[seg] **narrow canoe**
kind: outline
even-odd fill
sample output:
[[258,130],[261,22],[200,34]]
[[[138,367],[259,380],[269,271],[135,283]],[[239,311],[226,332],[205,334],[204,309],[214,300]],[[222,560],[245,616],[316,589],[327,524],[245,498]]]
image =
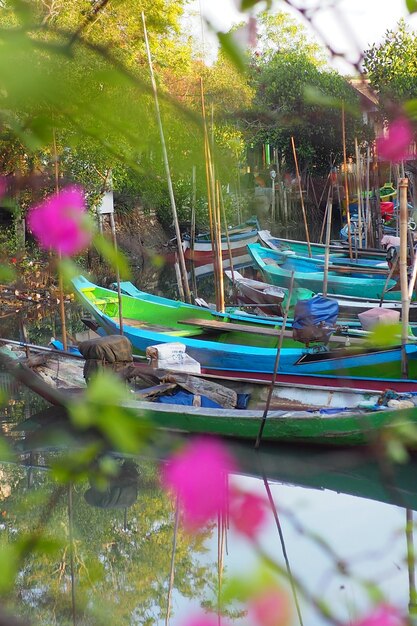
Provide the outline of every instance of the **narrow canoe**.
[[[201,308],[201,319],[195,319],[195,307],[146,294],[143,298],[122,296],[122,307],[124,319],[123,332],[138,352],[145,353],[149,346],[177,341],[185,345],[188,354],[199,362],[201,366],[212,373],[218,371],[271,376],[274,370],[279,333],[279,329],[265,329],[257,328],[255,332],[242,329],[243,325],[212,321],[210,310]],[[377,389],[396,388],[416,390],[417,366],[417,346],[409,343],[406,347],[409,365],[409,380],[400,382],[407,384],[394,385],[401,377],[401,348],[397,347],[375,349],[351,348],[319,351],[299,348],[282,348],[279,366],[279,374],[303,375],[312,378],[317,375],[344,379],[355,378],[363,382],[359,386],[368,389],[368,385],[379,380]],[[73,280],[74,289],[85,307],[92,315],[106,334],[116,334],[120,333],[117,298],[113,291],[98,287],[83,277],[79,277]]]
[[[248,250],[252,257],[255,264],[261,272],[268,283],[282,287],[288,287],[293,273],[296,286],[310,289],[318,294],[323,288],[323,267],[318,265],[313,259],[284,254],[264,247],[259,244],[249,244]],[[384,297],[386,301],[401,301],[401,291],[392,291],[397,283],[391,279],[387,281],[385,277],[368,275],[364,276],[355,274],[354,269],[349,270],[349,274],[339,273],[340,268],[330,268],[328,275],[328,294],[336,294],[360,297],[366,293],[370,298],[381,298],[387,283],[387,291]]]
[[[264,245],[272,249],[281,251],[290,250],[301,256],[308,256],[308,246],[306,242],[278,237],[274,237],[268,230],[259,230],[258,233],[259,238]],[[373,261],[377,263],[385,263],[386,252],[383,250],[364,248],[357,251],[358,258],[362,264],[365,260]],[[349,259],[349,250],[340,243],[330,245],[331,254],[334,259],[338,258],[342,260]],[[310,245],[313,257],[324,256],[325,252],[325,244],[312,242]]]
[[[244,253],[248,244],[258,241],[258,233],[259,225],[256,218],[252,218],[246,222],[229,230],[227,236],[224,233],[221,238],[221,245],[222,257],[226,257],[231,253],[235,256]],[[182,243],[185,257],[195,261],[207,263],[213,256],[213,246],[209,234],[203,234],[197,236],[192,244],[189,239],[184,239]]]
[[[375,440],[383,429],[401,427],[410,422],[417,422],[417,411],[413,408],[396,410],[388,409],[368,412],[360,411],[341,411],[337,413],[314,411],[287,411],[271,410],[268,414],[263,435],[264,441],[317,444],[322,445],[366,445]],[[247,410],[228,408],[206,408],[173,404],[161,404],[135,399],[130,396],[121,405],[132,411],[138,419],[148,418],[155,427],[181,433],[206,434],[243,439],[256,440],[264,410]],[[67,402],[77,400],[72,392],[68,397],[64,391],[55,395],[55,403],[65,407]],[[36,384],[34,390],[45,397],[54,395],[48,393],[49,386],[40,387]],[[24,423],[20,428],[25,429]]]

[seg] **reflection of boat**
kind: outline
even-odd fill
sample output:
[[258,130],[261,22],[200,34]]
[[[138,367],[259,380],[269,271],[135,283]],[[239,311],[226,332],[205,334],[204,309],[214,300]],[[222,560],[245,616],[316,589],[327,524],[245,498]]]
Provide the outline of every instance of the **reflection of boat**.
[[[317,293],[323,289],[323,265],[310,258],[293,255],[265,248],[259,244],[250,244],[248,249],[256,265],[269,283],[283,287],[288,287],[293,271],[295,285],[299,287],[308,288]],[[365,293],[371,298],[380,298],[384,292],[386,286],[385,300],[401,300],[401,291],[391,291],[396,285],[396,281],[391,279],[387,281],[385,276],[376,276],[373,269],[336,267],[330,264],[328,275],[328,294],[338,294],[352,296],[361,296]],[[361,270],[366,272],[365,276],[361,274]]]
[[384,459],[382,467],[368,450],[328,450],[286,445],[262,445],[258,453],[239,443],[232,446],[232,451],[236,455],[241,473],[261,478],[265,477],[270,481],[277,481],[322,490],[328,490],[417,510],[417,484],[415,478],[417,470],[417,458],[412,456],[407,463],[396,464]]
[[[259,225],[256,218],[252,218],[244,223],[228,230],[227,235],[223,234],[221,238],[221,248],[223,257],[227,257],[230,252],[233,256],[244,252],[248,244],[256,242],[258,238],[258,233]],[[213,256],[213,246],[209,233],[197,235],[193,243],[188,239],[184,239],[182,243],[184,252],[186,258],[198,261],[208,262]]]

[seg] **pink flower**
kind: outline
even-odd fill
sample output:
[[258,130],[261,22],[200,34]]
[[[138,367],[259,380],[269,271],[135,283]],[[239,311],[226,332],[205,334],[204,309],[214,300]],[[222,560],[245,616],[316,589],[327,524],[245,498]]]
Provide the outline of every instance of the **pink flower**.
[[2,198],[5,194],[6,196],[7,186],[7,181],[6,177],[2,176],[0,176],[0,198]]
[[376,140],[378,152],[381,159],[394,162],[397,162],[407,158],[409,146],[413,137],[412,127],[408,119],[404,117],[400,117],[391,124],[386,137],[380,137]]
[[72,186],[50,196],[37,206],[31,208],[28,215],[29,227],[43,248],[55,250],[65,256],[71,256],[77,254],[87,247],[91,240],[91,234],[86,226],[86,213],[84,196],[80,187]]
[[251,539],[255,538],[260,528],[265,521],[267,508],[267,504],[264,498],[254,494],[235,491],[231,494],[229,509],[230,518],[236,530]]
[[378,607],[367,617],[354,623],[354,626],[405,626],[405,623],[402,619],[397,609],[387,604],[383,604]]
[[269,587],[256,596],[249,604],[248,611],[251,618],[251,623],[257,626],[286,626],[290,624],[291,612],[287,596],[283,591],[275,587]]
[[227,477],[229,473],[235,471],[235,465],[227,450],[220,442],[203,438],[195,440],[182,449],[178,455],[169,461],[162,473],[162,481],[165,488],[172,491],[178,498],[183,510],[184,524],[188,530],[196,529],[215,517],[220,512],[226,513]]

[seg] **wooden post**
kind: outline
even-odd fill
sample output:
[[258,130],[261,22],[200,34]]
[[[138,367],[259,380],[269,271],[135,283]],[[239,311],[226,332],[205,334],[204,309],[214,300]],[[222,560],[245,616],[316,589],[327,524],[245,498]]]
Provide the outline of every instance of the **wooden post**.
[[349,254],[351,261],[353,257],[352,250],[351,225],[350,214],[350,209],[349,188],[348,181],[347,162],[346,147],[345,124],[345,110],[343,104],[342,111],[342,137],[343,147],[344,169],[345,196],[346,206],[346,214],[347,218],[348,234]]
[[292,146],[294,158],[296,169],[296,175],[297,177],[302,209],[305,231],[309,257],[312,257],[308,225],[302,190],[301,179],[299,170],[297,157],[294,139],[294,137],[291,137]]
[[323,295],[327,297],[328,281],[329,262],[330,252],[330,239],[331,235],[332,213],[332,187],[330,187],[328,195],[326,209],[327,217],[326,230],[325,253],[325,257],[323,279]]
[[144,12],[142,10],[142,19],[146,49],[153,93],[154,97],[155,107],[161,142],[166,175],[173,219],[177,242],[179,260],[183,284],[187,302],[191,303],[191,295],[188,282],[188,277],[185,262],[184,253],[181,242],[181,237],[173,188],[167,151],[163,129],[160,111],[156,84],[147,32]]
[[401,343],[402,349],[401,370],[403,379],[408,377],[408,362],[406,350],[406,345],[408,341],[409,311],[408,284],[407,271],[408,221],[407,191],[408,187],[408,178],[402,178],[399,183],[400,197],[400,259],[399,263],[402,306],[402,322]]

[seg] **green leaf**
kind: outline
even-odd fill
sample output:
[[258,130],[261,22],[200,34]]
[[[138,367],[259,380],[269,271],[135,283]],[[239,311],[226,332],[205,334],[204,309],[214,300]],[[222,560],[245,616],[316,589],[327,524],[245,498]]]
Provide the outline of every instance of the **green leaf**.
[[409,13],[411,14],[417,12],[417,0],[406,0],[406,7]]
[[247,63],[245,55],[241,47],[237,43],[233,36],[233,33],[226,33],[218,32],[217,35],[221,48],[225,55],[235,66],[240,72],[245,72],[247,68]]
[[13,0],[12,4],[15,12],[21,24],[25,26],[29,26],[33,24],[34,18],[33,7],[29,1],[25,0]]
[[19,558],[19,553],[17,545],[9,543],[7,544],[0,545],[0,593],[3,594],[9,591],[13,588],[18,566]]
[[387,455],[391,460],[397,463],[403,464],[407,462],[409,458],[409,456],[405,447],[398,439],[389,439],[386,445]]
[[[265,4],[264,0],[241,0],[241,11],[248,11],[252,9],[257,5],[262,3],[264,6]],[[266,5],[265,9],[268,10],[271,8],[272,4],[272,0],[266,0]]]
[[112,405],[120,403],[127,398],[127,390],[125,385],[122,381],[109,371],[101,371],[94,377],[92,379],[87,388],[86,394],[86,398],[89,403],[93,403],[99,405],[111,404]]
[[378,323],[373,329],[371,333],[367,338],[367,343],[372,346],[381,347],[397,345],[399,344],[401,335],[401,323],[390,324],[384,323]]
[[103,236],[99,234],[96,234],[93,240],[93,242],[98,252],[103,256],[113,269],[118,270],[121,278],[127,280],[131,278],[131,274],[128,261],[124,254],[115,249],[114,245]]
[[16,277],[16,273],[14,269],[10,266],[8,265],[0,264],[0,283],[7,284],[9,284],[14,281]]
[[[0,461],[8,461],[13,459],[13,454],[8,444],[4,438],[0,436]],[[3,403],[4,399],[4,394],[0,399],[0,403]]]

